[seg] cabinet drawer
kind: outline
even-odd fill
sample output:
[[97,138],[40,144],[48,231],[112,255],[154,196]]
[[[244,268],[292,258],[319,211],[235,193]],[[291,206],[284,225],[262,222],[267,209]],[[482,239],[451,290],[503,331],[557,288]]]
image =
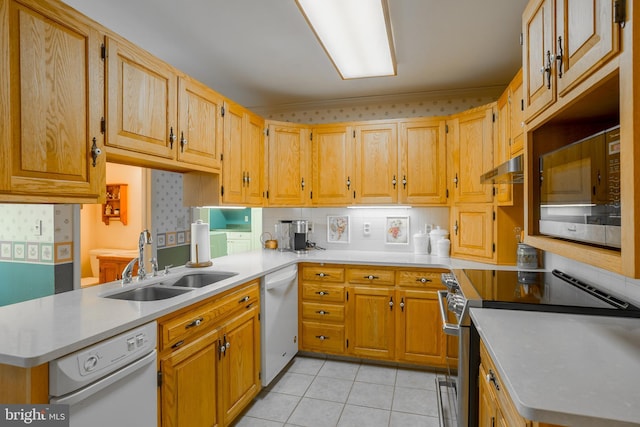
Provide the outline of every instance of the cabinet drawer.
[[366,268],[349,268],[347,271],[347,279],[349,283],[373,285],[377,284],[382,285],[389,285],[393,286],[395,283],[395,275],[393,270],[382,269],[365,267]]
[[251,233],[249,232],[227,232],[226,231],[227,239],[244,240],[250,240],[251,238]]
[[307,266],[303,267],[302,274],[303,280],[308,281],[316,281],[329,282],[344,283],[344,268],[336,267],[322,266],[318,266]]
[[302,302],[302,318],[307,319],[321,321],[329,321],[340,322],[344,321],[344,306],[335,304],[328,304],[308,302]]
[[345,297],[344,286],[342,285],[315,283],[302,283],[302,298],[305,300],[329,302],[345,302]]
[[531,425],[522,417],[515,407],[494,364],[489,355],[483,342],[481,342],[480,351],[481,364],[480,371],[484,376],[479,377],[479,381],[484,381],[488,382],[487,387],[493,390],[497,399],[502,415],[505,419],[508,426],[519,427],[527,427]]
[[185,341],[205,330],[209,329],[226,316],[233,313],[247,308],[259,302],[259,286],[257,281],[251,284],[224,296],[194,307],[187,307],[186,310],[175,316],[166,320],[161,320],[159,324],[159,331],[161,343],[159,347],[161,351],[174,345],[180,341]]
[[214,318],[211,309],[211,304],[204,304],[189,311],[170,319],[163,321],[159,324],[161,343],[161,350],[165,349],[181,341],[185,341],[198,333],[207,329],[213,325]]
[[337,325],[302,321],[302,337],[303,345],[305,350],[314,350],[322,352],[343,353],[345,348],[344,329],[344,325]]
[[435,288],[445,288],[441,281],[441,274],[449,271],[448,270],[442,269],[434,270],[436,269],[431,269],[427,270],[400,270],[396,272],[396,282],[399,286],[406,287]]
[[257,282],[253,284],[242,288],[212,302],[210,310],[214,317],[219,318],[223,317],[238,310],[247,309],[259,302],[259,286]]

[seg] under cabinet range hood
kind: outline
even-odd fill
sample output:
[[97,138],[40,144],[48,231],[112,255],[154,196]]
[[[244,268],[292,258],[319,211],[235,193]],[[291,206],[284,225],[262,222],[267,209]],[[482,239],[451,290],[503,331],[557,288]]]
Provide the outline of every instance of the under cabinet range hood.
[[481,175],[480,180],[482,184],[518,184],[524,182],[523,165],[523,155],[521,154],[501,164],[497,167]]

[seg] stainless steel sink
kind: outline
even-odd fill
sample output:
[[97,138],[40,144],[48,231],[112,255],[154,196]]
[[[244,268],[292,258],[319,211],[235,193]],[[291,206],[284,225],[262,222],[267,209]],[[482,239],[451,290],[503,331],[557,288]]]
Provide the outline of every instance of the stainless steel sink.
[[211,272],[207,273],[195,273],[184,275],[171,285],[172,287],[195,288],[200,288],[237,275],[239,273],[227,272]]
[[177,296],[192,290],[193,289],[153,286],[147,286],[145,287],[137,288],[114,294],[104,296],[105,298],[125,300],[136,301],[154,301],[166,299]]

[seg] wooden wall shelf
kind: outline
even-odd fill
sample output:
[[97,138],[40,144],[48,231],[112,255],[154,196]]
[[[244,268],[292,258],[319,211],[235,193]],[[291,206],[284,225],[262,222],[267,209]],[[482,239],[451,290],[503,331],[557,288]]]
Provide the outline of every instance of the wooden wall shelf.
[[127,225],[128,218],[127,214],[128,206],[128,199],[127,194],[128,184],[107,184],[106,189],[106,201],[102,205],[102,221],[107,225],[109,225],[110,220],[119,220],[123,225]]

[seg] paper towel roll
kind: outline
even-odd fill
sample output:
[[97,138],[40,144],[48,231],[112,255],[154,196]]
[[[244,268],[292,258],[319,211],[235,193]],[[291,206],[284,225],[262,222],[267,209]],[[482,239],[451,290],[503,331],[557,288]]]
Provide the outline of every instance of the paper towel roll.
[[211,260],[210,251],[209,224],[197,219],[196,223],[191,223],[191,263],[196,264],[207,263]]

